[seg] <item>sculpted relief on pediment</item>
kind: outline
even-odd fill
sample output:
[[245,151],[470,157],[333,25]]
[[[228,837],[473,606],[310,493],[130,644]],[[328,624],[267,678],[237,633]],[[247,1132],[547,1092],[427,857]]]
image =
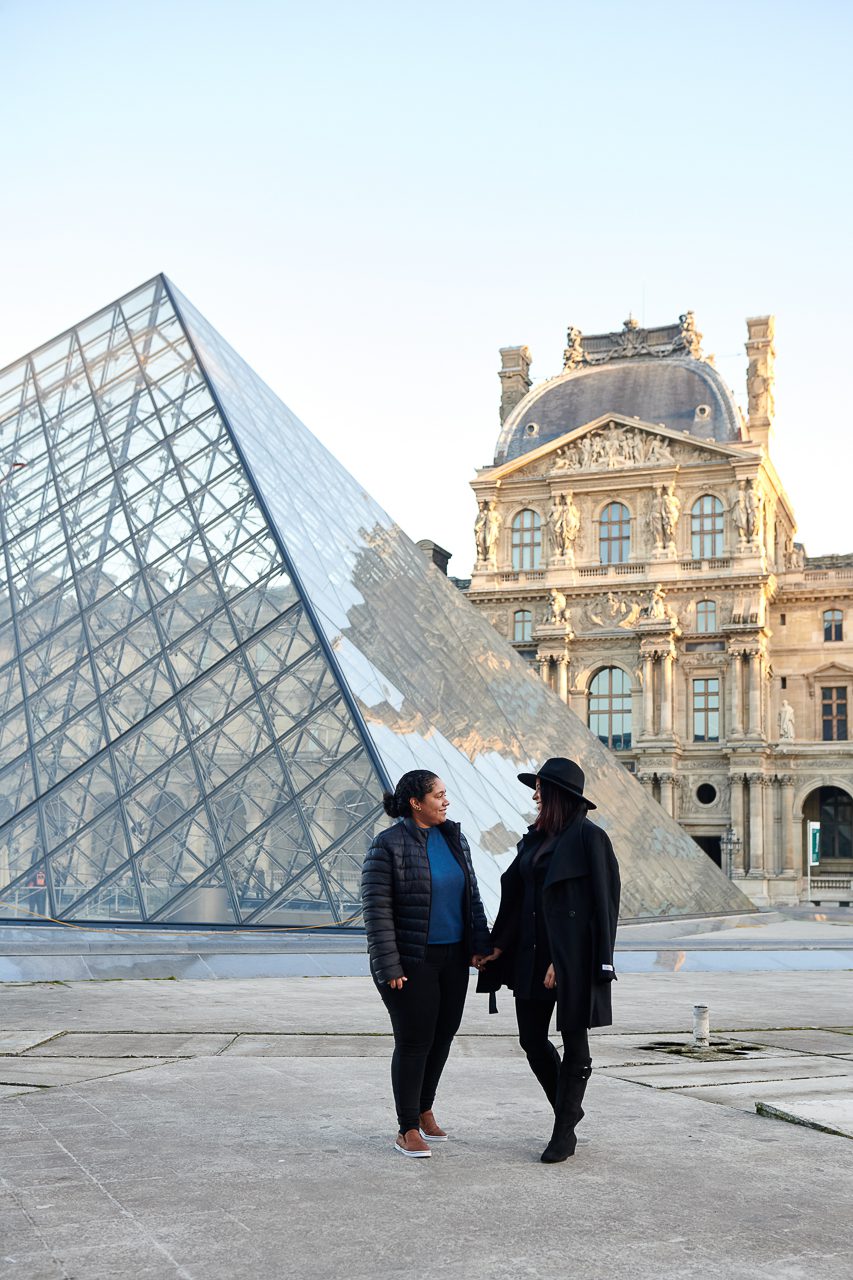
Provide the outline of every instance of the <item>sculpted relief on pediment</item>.
[[615,470],[639,466],[672,465],[715,461],[719,456],[690,442],[671,439],[640,428],[621,428],[613,424],[602,430],[592,431],[555,451],[549,458],[550,467],[556,470],[581,471]]

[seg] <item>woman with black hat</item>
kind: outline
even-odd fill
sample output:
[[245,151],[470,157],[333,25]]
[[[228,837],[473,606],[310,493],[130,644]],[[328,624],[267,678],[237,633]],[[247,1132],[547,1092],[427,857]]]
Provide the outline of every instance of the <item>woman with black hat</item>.
[[[559,1163],[575,1153],[575,1128],[583,1116],[582,1102],[591,1070],[588,1028],[612,1024],[610,983],[616,978],[613,959],[620,895],[619,866],[607,834],[586,818],[587,811],[596,807],[584,794],[584,773],[574,761],[553,757],[535,774],[519,774],[519,780],[533,789],[539,816],[519,843],[517,857],[501,878],[501,903],[492,933],[492,953],[480,962],[479,991],[493,991],[505,983],[514,993],[520,1044],[556,1115],[552,1137],[540,1160],[546,1163]],[[563,1042],[563,1060],[548,1037],[554,1006]]]

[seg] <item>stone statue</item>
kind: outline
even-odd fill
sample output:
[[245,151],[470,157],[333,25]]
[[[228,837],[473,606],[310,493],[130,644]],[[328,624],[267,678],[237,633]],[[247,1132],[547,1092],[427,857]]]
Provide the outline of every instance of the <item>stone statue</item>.
[[666,487],[661,489],[660,506],[661,523],[664,539],[667,544],[674,544],[676,531],[681,509],[681,504],[675,493],[675,485],[673,481]]
[[564,361],[563,368],[564,372],[570,372],[584,364],[584,354],[581,330],[570,326],[567,332],[567,345],[564,351]]
[[733,520],[738,533],[738,538],[741,545],[748,541],[749,517],[746,498],[746,480],[740,479],[737,496],[732,508]]
[[563,530],[564,552],[568,555],[574,553],[574,546],[580,530],[580,513],[574,501],[572,490],[565,495],[565,510]]
[[[664,543],[664,531],[662,511],[662,497],[658,495],[657,491],[654,491],[648,516],[648,522],[654,548],[658,550],[662,550]],[[662,486],[661,495],[664,491]]]
[[681,328],[681,344],[688,355],[697,359],[701,359],[701,342],[702,334],[696,330],[694,314],[691,310],[679,316],[679,320]]
[[763,496],[754,482],[750,480],[747,484],[745,495],[746,519],[746,530],[747,538],[751,541],[759,541],[761,536],[763,509]]
[[565,594],[553,587],[549,596],[549,605],[546,613],[545,622],[549,625],[564,625],[571,626],[571,617]]
[[649,602],[644,611],[644,615],[648,618],[658,620],[663,620],[667,618],[667,607],[665,601],[666,592],[659,582],[652,592]]
[[794,709],[787,699],[783,699],[779,713],[779,737],[780,741],[794,741],[795,733]]
[[479,504],[478,514],[475,520],[474,531],[475,536],[476,552],[478,562],[482,562],[486,560],[487,551],[486,550],[485,533],[486,515],[487,505],[484,499]]
[[483,537],[485,553],[484,559],[495,565],[497,558],[497,549],[502,519],[497,509],[496,500],[489,500],[485,514]]

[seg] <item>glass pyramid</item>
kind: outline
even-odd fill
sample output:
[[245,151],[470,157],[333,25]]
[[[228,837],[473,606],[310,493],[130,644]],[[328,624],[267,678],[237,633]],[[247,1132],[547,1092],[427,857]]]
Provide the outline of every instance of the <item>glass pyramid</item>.
[[446,780],[454,815],[469,837],[488,910],[496,906],[499,876],[530,817],[530,797],[515,775],[558,753],[580,760],[623,865],[625,917],[743,910],[749,903],[497,634],[166,279],[161,275],[0,373],[0,919],[304,926],[359,924],[359,865],[375,828],[385,825],[381,789],[411,767],[430,767]]

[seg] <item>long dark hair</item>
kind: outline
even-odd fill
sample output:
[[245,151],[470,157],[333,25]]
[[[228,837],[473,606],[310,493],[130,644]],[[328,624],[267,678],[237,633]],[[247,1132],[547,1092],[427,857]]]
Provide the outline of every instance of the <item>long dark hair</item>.
[[541,801],[539,815],[533,827],[549,836],[559,834],[569,825],[580,811],[586,813],[587,805],[583,799],[573,796],[570,792],[539,777],[538,781]]
[[437,779],[437,774],[427,770],[416,770],[405,773],[399,780],[393,793],[387,791],[383,795],[383,807],[388,815],[395,818],[404,817],[411,817],[411,808],[410,801],[413,799],[421,801],[430,793]]

